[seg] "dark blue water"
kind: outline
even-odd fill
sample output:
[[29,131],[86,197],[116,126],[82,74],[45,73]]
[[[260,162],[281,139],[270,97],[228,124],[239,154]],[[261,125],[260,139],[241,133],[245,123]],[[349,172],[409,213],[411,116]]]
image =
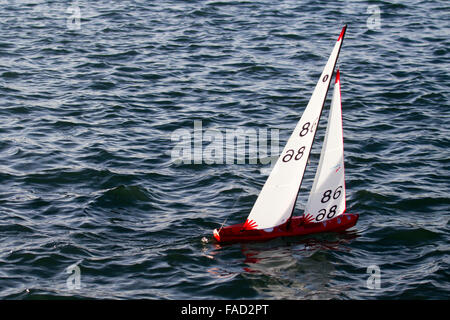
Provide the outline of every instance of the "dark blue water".
[[[448,299],[450,291],[449,256],[450,176],[449,36],[450,4],[445,1],[354,1],[350,2],[282,1],[39,1],[0,0],[0,260],[0,297],[6,300],[67,297],[87,298],[230,299]],[[226,130],[265,130],[279,136],[280,151],[304,110],[343,24],[349,24],[338,64],[341,70],[347,194],[347,212],[360,213],[360,221],[350,232],[220,246],[211,241],[212,230],[220,225],[244,222],[270,170],[267,155],[254,158],[245,150],[246,163],[178,163],[173,156],[180,132],[194,151],[194,122],[201,123],[201,133],[211,130],[225,134]],[[302,214],[319,156],[331,94],[329,95],[295,213]],[[367,285],[369,266],[378,266],[379,287]]]

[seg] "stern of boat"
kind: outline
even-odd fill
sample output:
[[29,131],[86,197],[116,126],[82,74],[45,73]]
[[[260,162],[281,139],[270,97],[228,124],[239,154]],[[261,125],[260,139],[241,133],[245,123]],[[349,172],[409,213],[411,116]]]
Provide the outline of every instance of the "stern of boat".
[[213,235],[216,240],[216,241],[221,242],[219,231],[216,229],[213,230]]

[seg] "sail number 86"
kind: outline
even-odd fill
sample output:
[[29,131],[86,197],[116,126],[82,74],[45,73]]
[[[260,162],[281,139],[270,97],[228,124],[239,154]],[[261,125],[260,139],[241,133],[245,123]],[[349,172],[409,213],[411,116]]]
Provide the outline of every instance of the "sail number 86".
[[321,200],[322,203],[324,203],[328,202],[331,198],[335,199],[335,200],[339,198],[341,194],[342,186],[339,186],[334,192],[332,196],[331,197],[332,192],[332,190],[329,190],[325,191]]

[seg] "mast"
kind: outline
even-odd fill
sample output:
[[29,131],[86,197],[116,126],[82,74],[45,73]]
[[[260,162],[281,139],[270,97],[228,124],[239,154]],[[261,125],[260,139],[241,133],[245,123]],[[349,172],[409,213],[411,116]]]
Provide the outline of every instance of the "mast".
[[[347,23],[343,28],[341,32],[337,41],[340,42],[338,51],[332,67],[332,73],[334,73],[334,69],[340,52],[347,27]],[[295,206],[303,179],[306,169],[305,167],[305,171],[303,171],[299,188],[297,192],[297,195],[295,199],[295,202],[288,220],[286,227],[289,229],[293,215],[295,210]],[[326,96],[329,90],[330,85],[332,76],[331,76],[328,82],[325,98],[323,101],[320,111],[319,120],[318,118],[317,127],[320,120],[325,102],[326,100]],[[317,131],[318,130],[315,130],[313,140],[314,141]],[[307,163],[308,165],[310,154],[309,152],[307,159]]]
[[273,169],[265,183],[243,227],[243,230],[250,230],[255,229],[262,230],[268,230],[276,226],[283,224],[291,219],[300,188],[318,124],[326,98],[335,66],[342,44],[344,35],[346,30],[346,26],[344,26],[316,85],[308,104],[305,109],[302,116],[287,142]]

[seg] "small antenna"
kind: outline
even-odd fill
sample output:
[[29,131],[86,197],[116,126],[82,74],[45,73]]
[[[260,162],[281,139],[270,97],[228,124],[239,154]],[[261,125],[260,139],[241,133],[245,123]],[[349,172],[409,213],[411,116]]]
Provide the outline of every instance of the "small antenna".
[[227,217],[222,224],[219,229],[218,231],[219,233],[228,219],[228,217]]

